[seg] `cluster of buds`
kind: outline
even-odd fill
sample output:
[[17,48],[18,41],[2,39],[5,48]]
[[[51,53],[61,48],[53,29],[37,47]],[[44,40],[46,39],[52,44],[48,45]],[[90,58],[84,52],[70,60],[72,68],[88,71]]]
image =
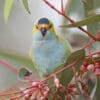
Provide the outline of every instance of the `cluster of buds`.
[[[80,94],[77,88],[76,84],[73,83],[73,84],[68,85],[66,89],[66,92],[67,96],[66,94],[67,98],[65,99],[69,100],[73,100],[70,98],[77,96],[75,95],[80,95]],[[79,80],[78,82],[79,82],[83,92],[83,94],[85,90],[86,92],[88,90],[88,86],[83,82]]]
[[37,82],[32,82],[32,87],[34,87],[34,89],[32,90],[34,90],[31,97],[32,100],[47,100],[48,97],[50,93],[50,90],[46,83],[43,83],[39,81]]
[[71,84],[67,86],[66,90],[66,94],[71,95],[78,95],[79,94],[77,89],[76,84]]
[[[21,99],[28,100],[49,100],[47,99],[50,93],[50,89],[48,87],[46,83],[42,83],[41,81],[35,81],[37,82],[32,82],[30,87],[25,88],[20,90],[20,91],[15,92],[11,94],[9,94],[10,96],[11,97],[6,97],[9,98],[9,100],[23,100]],[[11,95],[12,95],[14,96],[12,97]],[[4,95],[6,96],[6,94]],[[4,96],[3,94],[2,96]],[[8,96],[8,93],[7,95]]]
[[80,69],[82,74],[83,73],[89,71],[94,72],[99,79],[100,77],[100,62],[99,61],[94,63],[90,64],[86,61],[81,65]]
[[[61,84],[59,79],[58,79],[56,75],[54,75],[54,85],[58,90],[64,94],[65,94],[66,98],[66,100],[72,100],[73,95],[74,97],[80,95],[79,91],[78,91],[76,83],[74,82],[71,84],[70,84],[67,86],[66,87]],[[88,88],[87,84],[83,82],[80,80],[78,80],[78,86],[79,84],[83,93],[88,90]],[[54,98],[57,98],[58,96],[59,100],[63,100],[59,98],[61,98],[56,92],[54,95]],[[52,99],[55,100],[57,99]]]

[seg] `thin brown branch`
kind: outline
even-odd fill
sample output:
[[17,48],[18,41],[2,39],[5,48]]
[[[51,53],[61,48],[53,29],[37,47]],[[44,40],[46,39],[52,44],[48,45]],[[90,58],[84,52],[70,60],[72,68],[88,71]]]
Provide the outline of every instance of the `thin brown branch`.
[[63,14],[65,11],[64,7],[63,0],[61,0],[61,8]]
[[3,91],[1,92],[3,93],[7,93],[12,90],[16,89],[25,83],[26,82],[18,82],[14,84],[14,85]]
[[20,94],[24,92],[26,90],[30,90],[34,88],[35,87],[31,86],[26,88],[25,89],[14,92],[4,93],[0,93],[0,97],[4,96],[13,95],[11,94],[15,95],[13,94],[17,95],[15,94]]
[[[59,14],[66,18],[68,20],[73,24],[75,25],[75,24],[74,20],[73,20],[66,15],[65,16],[65,12],[64,14],[63,12],[59,10],[54,6],[50,3],[49,4],[48,0],[43,0],[46,4],[54,10]],[[92,33],[88,31],[81,27],[78,27],[80,30],[84,32],[90,37],[94,40],[96,41],[100,41],[100,38],[98,38],[93,35],[92,34]]]
[[[93,56],[93,55],[100,54],[100,51],[90,54]],[[86,56],[86,57],[90,57],[88,56],[90,55]]]
[[91,40],[83,47],[83,49],[88,48],[95,42],[93,39],[89,39]]
[[13,72],[13,73],[17,74],[17,69],[13,66],[5,61],[1,60],[0,61],[1,66],[2,65]]
[[68,69],[73,67],[79,60],[80,59],[76,59],[72,64],[70,64],[63,68],[53,73],[47,77],[43,80],[40,82],[44,82],[54,77],[54,74],[57,75],[66,70],[68,70]]

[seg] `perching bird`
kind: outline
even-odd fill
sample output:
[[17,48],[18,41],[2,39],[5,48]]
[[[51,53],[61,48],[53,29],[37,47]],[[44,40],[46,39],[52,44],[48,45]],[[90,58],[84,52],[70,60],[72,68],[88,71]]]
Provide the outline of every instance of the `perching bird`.
[[[34,25],[33,32],[33,42],[31,52],[31,56],[34,66],[42,79],[56,71],[60,68],[63,68],[69,55],[71,54],[71,46],[68,41],[65,40],[61,37],[57,35],[54,29],[54,25],[53,24],[49,19],[45,18],[43,18],[39,19]],[[66,72],[63,72],[60,76],[60,81],[61,81],[60,83],[65,86],[66,85],[66,81],[68,81],[68,78],[66,78]]]
[[56,71],[58,67],[65,67],[63,66],[62,66],[66,61],[68,57],[71,53],[71,47],[69,43],[61,37],[57,35],[54,29],[54,25],[53,24],[49,19],[45,18],[43,18],[39,19],[34,25],[33,32],[33,42],[31,51],[31,55],[34,66],[39,74],[42,78],[47,76],[54,72],[55,72],[55,69]]
[[[31,56],[34,66],[39,74],[41,78],[44,78],[49,75],[56,71],[57,69],[62,68],[63,68],[66,63],[68,56],[71,54],[72,50],[71,46],[68,41],[67,41],[63,38],[57,35],[54,29],[54,25],[53,24],[49,19],[46,18],[42,18],[40,19],[34,24],[33,33],[33,42],[31,52]],[[58,78],[60,78],[60,82],[63,86],[67,86],[66,83],[67,81],[67,85],[69,83],[69,79],[67,79],[71,76],[66,76],[66,72],[67,73],[72,73],[68,71],[70,70],[62,72],[60,77]],[[59,92],[62,97],[65,98],[64,95]],[[68,74],[70,75],[72,74]]]

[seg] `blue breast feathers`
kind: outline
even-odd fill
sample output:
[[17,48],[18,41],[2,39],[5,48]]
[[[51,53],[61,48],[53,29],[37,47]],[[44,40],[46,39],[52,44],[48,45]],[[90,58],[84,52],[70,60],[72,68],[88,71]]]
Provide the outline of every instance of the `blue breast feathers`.
[[36,68],[40,73],[41,74],[43,75],[41,76],[47,75],[53,72],[54,72],[55,69],[66,61],[67,58],[70,53],[69,44],[67,46],[66,43],[63,41],[54,40],[50,41],[52,40],[46,40],[48,41],[43,41],[33,42],[32,54],[33,60],[34,65]]

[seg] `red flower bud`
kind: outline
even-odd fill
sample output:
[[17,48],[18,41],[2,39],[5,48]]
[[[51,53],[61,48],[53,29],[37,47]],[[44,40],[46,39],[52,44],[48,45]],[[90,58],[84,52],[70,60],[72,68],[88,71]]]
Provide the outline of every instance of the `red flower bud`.
[[80,69],[82,72],[86,72],[87,70],[87,66],[83,65],[81,65]]

